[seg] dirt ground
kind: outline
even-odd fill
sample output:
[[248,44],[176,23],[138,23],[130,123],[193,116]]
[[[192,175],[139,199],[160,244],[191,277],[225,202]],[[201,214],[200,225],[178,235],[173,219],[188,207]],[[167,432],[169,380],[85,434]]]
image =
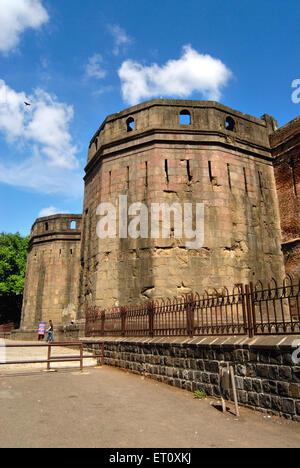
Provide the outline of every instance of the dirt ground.
[[108,367],[87,367],[82,373],[78,369],[78,364],[73,362],[72,367],[64,369],[60,366],[56,372],[47,373],[43,369],[29,368],[0,368],[0,406],[1,410],[0,447],[19,448],[23,447],[44,448],[91,448],[211,448],[236,447],[247,448],[258,447],[263,448],[280,447],[287,448],[300,447],[300,427],[298,423],[264,415],[241,407],[241,415],[238,420],[233,413],[233,405],[227,404],[232,412],[222,413],[216,407],[217,400],[211,399],[195,400],[192,393],[179,389],[117,369]]

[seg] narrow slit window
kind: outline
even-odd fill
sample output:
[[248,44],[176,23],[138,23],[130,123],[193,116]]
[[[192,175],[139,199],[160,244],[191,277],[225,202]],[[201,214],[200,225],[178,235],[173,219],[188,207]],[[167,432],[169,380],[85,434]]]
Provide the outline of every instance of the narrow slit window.
[[112,173],[113,172],[109,171],[109,194],[111,194],[111,187],[112,177]]
[[168,161],[166,158],[165,163],[165,170],[166,182],[169,183],[169,179],[168,166]]
[[70,254],[72,255],[73,254],[73,250],[71,248],[70,250]]
[[245,189],[245,190],[248,195],[248,184],[247,179],[246,168],[243,168],[244,177]]
[[210,182],[212,183],[214,178],[213,176],[212,169],[212,165],[211,161],[208,161],[208,165],[209,173]]
[[258,172],[259,182],[260,192],[263,197],[263,183],[262,174],[259,170]]
[[49,225],[47,221],[45,224],[45,230],[48,231],[49,229]]
[[76,221],[72,221],[70,224],[70,228],[71,230],[75,230],[77,226]]
[[131,188],[130,187],[130,169],[128,165],[127,167],[127,189]]
[[180,125],[191,125],[191,115],[189,111],[185,110],[184,110],[180,112]]
[[187,174],[188,182],[192,182],[192,177],[193,179],[191,172],[190,161],[188,160],[186,161],[187,165]]
[[131,132],[135,130],[135,122],[133,118],[132,117],[128,119],[127,122],[127,132]]
[[292,176],[293,184],[293,189],[295,197],[297,197],[297,189],[296,178],[294,162],[292,160],[291,167]]
[[148,187],[148,163],[149,162],[145,161],[145,186]]
[[228,182],[230,190],[232,190],[231,175],[230,164],[227,164],[227,170],[228,178]]

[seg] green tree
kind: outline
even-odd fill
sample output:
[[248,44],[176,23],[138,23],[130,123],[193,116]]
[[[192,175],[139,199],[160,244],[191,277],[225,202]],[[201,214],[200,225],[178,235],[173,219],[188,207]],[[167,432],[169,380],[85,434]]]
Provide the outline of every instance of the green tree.
[[29,237],[23,237],[18,233],[14,234],[8,233],[0,233],[0,323],[7,323],[12,321],[18,324],[21,316],[22,297],[24,286]]

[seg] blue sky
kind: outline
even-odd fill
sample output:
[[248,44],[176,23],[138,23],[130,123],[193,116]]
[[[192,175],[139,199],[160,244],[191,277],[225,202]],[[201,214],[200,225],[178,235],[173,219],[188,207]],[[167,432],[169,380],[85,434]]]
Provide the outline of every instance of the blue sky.
[[[157,97],[199,99],[213,99],[242,112],[260,117],[265,113],[275,116],[281,126],[299,115],[300,103],[292,102],[292,82],[300,80],[299,57],[299,28],[300,6],[299,0],[226,1],[216,0],[156,0],[143,2],[135,0],[71,0],[0,0],[0,231],[28,233],[35,219],[40,215],[61,212],[81,213],[83,200],[83,178],[89,141],[107,115],[119,111],[136,103]],[[25,106],[24,101],[29,102],[32,106]]]

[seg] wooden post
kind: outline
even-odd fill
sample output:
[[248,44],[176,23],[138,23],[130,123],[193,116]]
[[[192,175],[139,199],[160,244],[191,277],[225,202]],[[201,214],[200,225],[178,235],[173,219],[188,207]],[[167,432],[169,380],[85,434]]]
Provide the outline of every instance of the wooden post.
[[80,346],[80,370],[83,371],[83,343],[81,343]]
[[50,365],[51,353],[51,349],[52,345],[50,344],[48,344],[48,357],[47,368],[48,372],[50,369]]

